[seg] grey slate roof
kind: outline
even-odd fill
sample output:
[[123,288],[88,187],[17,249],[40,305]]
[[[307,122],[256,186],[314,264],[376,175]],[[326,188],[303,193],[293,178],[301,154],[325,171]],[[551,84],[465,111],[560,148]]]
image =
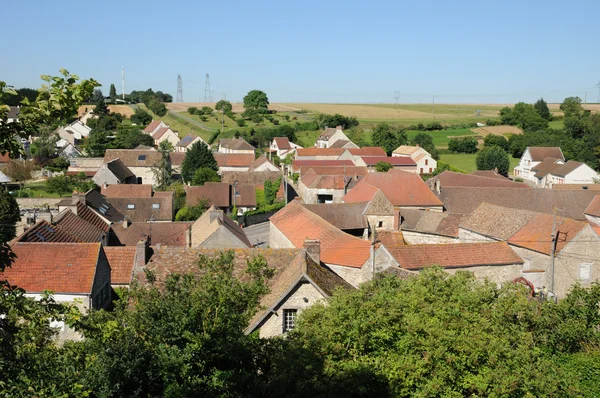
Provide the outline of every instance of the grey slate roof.
[[123,181],[129,178],[134,176],[134,175],[129,168],[125,166],[125,165],[121,160],[117,158],[106,163],[107,167],[119,181]]

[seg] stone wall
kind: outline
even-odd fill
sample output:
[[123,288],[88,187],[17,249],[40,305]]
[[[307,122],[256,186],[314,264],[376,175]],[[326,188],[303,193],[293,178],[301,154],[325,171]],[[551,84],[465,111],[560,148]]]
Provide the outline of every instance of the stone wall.
[[402,230],[402,234],[406,243],[411,245],[416,244],[445,244],[462,243],[458,238],[454,238],[445,236],[430,234],[421,232]]

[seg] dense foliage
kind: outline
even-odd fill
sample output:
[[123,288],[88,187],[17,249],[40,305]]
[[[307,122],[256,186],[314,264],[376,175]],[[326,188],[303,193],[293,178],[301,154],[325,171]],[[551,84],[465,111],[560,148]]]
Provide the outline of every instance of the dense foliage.
[[58,175],[60,176],[51,177],[46,180],[46,188],[48,192],[57,194],[60,196],[70,194],[75,191],[80,192],[86,192],[96,187],[94,182],[86,177],[84,173],[81,173],[76,176]]
[[390,125],[386,123],[382,123],[375,126],[372,137],[372,146],[382,147],[386,152],[388,156],[391,156],[392,152],[401,145],[407,144],[408,140],[404,129]]
[[488,134],[484,139],[484,147],[497,146],[501,147],[504,150],[508,152],[510,147],[508,141],[504,136],[500,135]]
[[216,171],[210,168],[206,167],[201,167],[194,172],[192,182],[193,185],[199,185],[199,186],[203,185],[207,182],[220,182],[220,177]]
[[341,126],[344,130],[360,125],[356,117],[350,117],[338,114],[331,115],[325,114],[318,114],[315,118],[315,122],[317,123],[318,127],[322,129],[326,127],[334,127]]
[[243,103],[245,110],[243,116],[251,119],[255,117],[259,117],[259,115],[268,113],[269,100],[266,93],[262,91],[258,90],[251,90],[243,99]]
[[390,163],[384,162],[379,162],[375,165],[376,171],[377,172],[386,172],[392,169],[392,165]]
[[476,138],[470,137],[464,137],[462,138],[454,138],[449,140],[448,148],[451,152],[456,153],[469,153],[469,154],[477,152],[477,148],[478,142]]
[[508,172],[510,165],[510,161],[508,155],[501,147],[495,146],[485,147],[477,154],[476,161],[477,170],[492,170],[497,169],[499,174],[506,176],[508,176]]
[[181,174],[184,182],[192,182],[195,171],[200,168],[208,168],[216,171],[218,170],[218,166],[213,154],[208,146],[204,142],[200,141],[193,144],[189,151],[187,151],[182,164],[182,170]]
[[130,119],[132,123],[133,123],[140,126],[145,126],[151,123],[152,121],[152,116],[145,110],[141,108],[137,107],[134,112]]
[[537,109],[533,105],[520,102],[511,107],[505,107],[500,110],[500,116],[503,124],[513,125],[521,127],[524,131],[537,131],[548,127],[548,119],[541,116]]
[[277,193],[281,186],[281,177],[274,181],[266,180],[264,184],[264,191],[265,201],[266,205],[270,205],[274,203],[276,199]]
[[439,153],[435,147],[433,142],[433,138],[430,134],[424,133],[419,133],[411,139],[410,144],[414,146],[418,145],[423,148],[428,152],[429,152],[433,159],[439,160]]
[[174,150],[173,145],[169,141],[165,140],[159,144],[158,150],[161,154],[161,159],[157,165],[151,168],[152,170],[156,184],[156,188],[160,190],[166,190],[168,186],[172,183],[173,179],[172,172],[172,168],[170,158],[170,153]]

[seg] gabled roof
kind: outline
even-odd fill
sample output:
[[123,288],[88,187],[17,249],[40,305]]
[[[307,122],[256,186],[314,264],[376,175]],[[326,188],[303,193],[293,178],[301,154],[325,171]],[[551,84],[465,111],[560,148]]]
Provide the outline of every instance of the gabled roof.
[[328,147],[331,148],[345,148],[346,145],[351,144],[352,147],[357,147],[352,141],[343,139],[338,139],[340,140],[337,140]]
[[11,268],[6,268],[2,275],[11,285],[15,285],[30,293],[39,293],[49,289],[55,293],[86,294],[91,293],[99,257],[102,247],[100,243],[49,243],[16,243],[11,247],[17,257]]
[[158,140],[166,133],[171,130],[171,131],[174,135],[174,132],[168,126],[166,127],[162,127],[155,132],[152,136],[154,140]]
[[254,151],[256,148],[243,139],[241,138],[233,138],[231,139],[220,139],[219,144],[222,147],[227,148],[233,150],[250,150]]
[[379,189],[394,206],[406,207],[433,206],[442,206],[443,204],[431,191],[418,175],[406,173],[369,173],[351,190],[341,199],[345,202],[358,202],[371,200],[375,193],[375,189]]
[[223,183],[232,184],[236,181],[241,185],[251,185],[255,187],[263,187],[266,180],[272,181],[276,181],[281,175],[280,171],[255,171],[251,172],[241,171],[223,171],[221,174],[221,180]]
[[131,171],[119,158],[113,160],[106,163],[106,166],[119,181],[123,181],[135,175]]
[[438,265],[446,268],[456,268],[482,266],[494,266],[518,264],[523,264],[523,260],[512,250],[506,242],[487,242],[485,243],[428,244],[399,246],[393,248],[388,248],[388,250],[397,261],[402,268],[412,270],[422,269],[434,265]]
[[544,177],[555,169],[559,168],[564,162],[563,160],[551,157],[547,157],[541,162],[532,168],[531,167],[531,171],[535,173],[535,177],[540,178]]
[[160,120],[152,120],[152,122],[143,130],[144,132],[149,133],[153,132],[156,128],[161,122]]
[[445,236],[454,238],[458,238],[459,232],[459,224],[463,216],[446,212],[440,212],[426,211],[415,209],[402,209],[401,214],[403,220],[401,226],[402,230]]
[[345,229],[364,229],[369,227],[365,216],[363,215],[365,210],[369,204],[369,202],[358,202],[356,203],[343,203],[321,204],[306,204],[302,203],[302,206],[319,216],[337,228],[344,230]]
[[410,156],[411,155],[420,149],[423,149],[419,146],[418,146],[401,145],[392,152],[395,154],[406,155]]
[[523,209],[552,214],[554,208],[564,209],[563,216],[574,219],[585,220],[584,212],[597,193],[597,191],[583,190],[524,189],[479,187],[447,187],[441,191],[439,197],[443,202],[446,210],[453,213],[464,214],[470,214],[483,202],[511,208]]
[[[257,203],[256,198],[256,189],[254,185],[242,185],[238,183],[236,186],[236,194],[235,203],[237,207],[256,207]],[[233,185],[232,187],[232,195],[233,193]]]
[[387,249],[392,248],[397,246],[401,246],[405,245],[404,237],[402,231],[396,230],[378,230],[376,233],[376,237],[377,241],[382,243]]
[[255,155],[252,153],[221,153],[215,152],[213,154],[216,161],[219,167],[250,167],[255,159]]
[[320,140],[328,140],[338,131],[342,131],[342,130],[341,126],[337,126],[336,128],[329,128],[331,127],[325,128],[325,130],[320,134],[319,139]]
[[161,160],[162,154],[155,150],[120,149],[109,149],[105,151],[104,161],[107,163],[115,159],[120,159],[126,167],[152,167],[157,165]]
[[110,223],[123,220],[123,215],[115,207],[110,204],[104,196],[95,190],[89,190],[77,204],[77,215],[106,232],[110,229]]
[[171,165],[176,166],[181,166],[185,157],[186,153],[187,152],[172,152],[169,154]]
[[537,213],[529,210],[516,209],[493,205],[488,203],[482,203],[478,208],[469,215],[465,215],[461,220],[460,227],[495,239],[503,240],[507,240],[517,232],[539,213]]
[[201,139],[197,136],[191,135],[187,135],[177,143],[176,146],[185,147],[189,146],[190,145],[195,141],[198,139]]
[[112,197],[109,199],[112,206],[118,210],[124,217],[134,222],[157,221],[173,221],[173,215],[174,191],[168,191],[166,192],[157,192],[153,195],[149,197]]
[[35,224],[25,231],[19,236],[15,238],[15,242],[80,242],[82,241],[66,230],[63,229],[44,220],[40,220]]
[[352,177],[365,176],[370,172],[366,166],[301,166],[299,170],[301,177],[308,173],[319,175],[334,175]]
[[590,204],[586,209],[584,213],[588,215],[596,217],[600,217],[600,195],[596,195]]
[[545,158],[549,157],[559,159],[563,161],[565,160],[564,156],[560,147],[526,147],[529,151],[532,161],[540,162],[544,160]]
[[494,170],[476,170],[468,174],[482,177],[495,178],[501,180],[509,180],[509,179],[503,176],[496,171]]
[[562,165],[550,171],[549,174],[556,176],[563,177],[565,177],[578,168],[587,164],[584,164],[586,163],[569,160]]
[[446,170],[434,177],[427,180],[426,184],[433,190],[437,181],[439,181],[442,190],[446,187],[488,187],[528,189],[532,189],[527,184],[514,182],[503,177],[501,178],[493,178],[470,174],[464,174]]
[[348,150],[352,155],[362,157],[376,156],[377,157],[387,157],[386,153],[384,149],[380,147],[364,147],[362,148],[349,148]]
[[57,215],[54,222],[58,227],[76,237],[81,242],[101,242],[106,234],[104,230],[79,216],[75,214],[69,209],[66,209]]
[[[250,166],[248,171],[252,171],[266,163],[270,165],[272,169],[273,168],[274,168],[278,170],[278,167],[273,164],[265,155],[258,157]],[[271,170],[277,172],[279,171],[273,170]]]
[[279,150],[287,150],[292,149],[289,139],[286,137],[274,137],[274,141],[277,146]]
[[321,260],[326,263],[357,268],[361,268],[370,256],[370,242],[352,236],[343,232],[295,201],[290,203],[270,218],[271,224],[287,237],[293,245],[299,248],[303,246],[305,239],[320,240],[321,254]]
[[216,182],[208,182],[201,186],[185,186],[186,194],[186,206],[196,206],[201,199],[208,199],[209,204],[213,204],[218,207],[227,207],[231,206],[231,186],[228,184]]
[[[516,233],[508,239],[508,243],[547,255],[551,255],[551,244],[552,228],[554,220],[553,215],[545,214],[538,214],[527,223]],[[560,217],[556,217],[557,233],[556,253],[560,252],[588,223],[573,220]]]
[[153,197],[153,188],[151,184],[113,184],[105,187],[101,187],[101,194],[108,198],[136,198]]
[[148,238],[151,245],[171,246],[180,247],[186,246],[191,222],[158,222],[154,223],[144,222],[133,222],[128,224],[127,228],[124,228],[122,223],[113,224],[112,229],[114,234],[108,244],[115,245],[135,246],[141,239]]
[[104,247],[104,250],[111,268],[111,284],[130,284],[133,277],[133,271],[135,263],[136,247],[118,246],[110,246],[108,247]]
[[341,190],[345,188],[346,186],[352,179],[351,177],[346,177],[342,175],[317,175],[317,174],[308,172],[302,176],[301,181],[307,188],[312,189],[326,189]]
[[321,156],[338,157],[342,155],[346,149],[340,148],[325,148],[311,147],[309,148],[298,148],[296,151],[297,158],[298,157]]
[[373,166],[377,165],[377,163],[381,162],[388,163],[393,166],[405,166],[409,167],[412,166],[416,166],[415,162],[412,158],[408,157],[398,157],[376,156],[361,156],[361,159],[365,162],[367,166]]
[[345,166],[354,166],[354,163],[350,160],[292,160],[292,167],[295,172],[299,171],[301,167],[305,166],[310,167],[322,167]]

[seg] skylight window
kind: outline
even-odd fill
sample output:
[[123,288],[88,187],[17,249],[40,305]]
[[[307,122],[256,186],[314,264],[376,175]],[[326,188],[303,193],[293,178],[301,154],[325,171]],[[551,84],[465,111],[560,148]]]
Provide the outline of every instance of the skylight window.
[[139,155],[138,157],[138,161],[145,161],[146,159],[146,155]]
[[130,204],[132,203],[128,204],[127,205],[127,209],[130,210],[134,210],[135,208],[135,204]]

